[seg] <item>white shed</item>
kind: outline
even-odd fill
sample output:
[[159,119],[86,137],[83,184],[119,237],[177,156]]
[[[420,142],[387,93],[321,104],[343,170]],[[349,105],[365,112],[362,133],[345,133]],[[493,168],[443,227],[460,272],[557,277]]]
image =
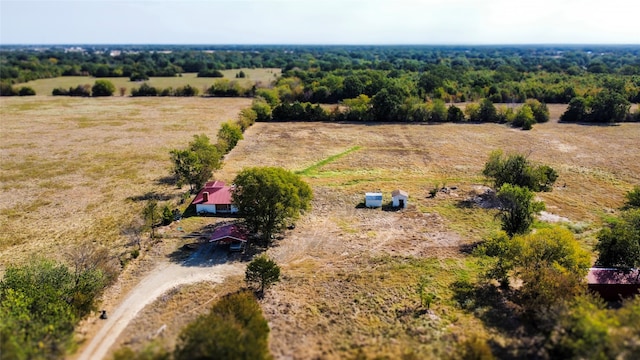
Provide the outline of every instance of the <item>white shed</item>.
[[392,193],[392,203],[393,207],[405,208],[407,207],[408,193],[402,190],[394,190]]
[[370,208],[375,207],[382,207],[382,201],[383,197],[382,193],[378,192],[369,192],[365,193],[365,206]]

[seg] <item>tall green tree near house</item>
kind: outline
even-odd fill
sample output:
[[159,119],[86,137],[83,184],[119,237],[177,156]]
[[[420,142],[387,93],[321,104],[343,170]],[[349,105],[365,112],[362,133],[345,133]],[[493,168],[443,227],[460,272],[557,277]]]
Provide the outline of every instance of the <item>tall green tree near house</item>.
[[597,236],[598,242],[595,247],[599,254],[596,264],[600,266],[608,267],[627,268],[625,269],[640,267],[640,209],[631,209],[623,213],[620,218],[615,220],[612,224],[601,229]]
[[210,140],[205,134],[194,135],[194,140],[190,143],[188,148],[183,150],[173,149],[170,153],[173,164],[173,173],[176,179],[178,186],[189,184],[191,193],[199,190],[211,177],[214,170],[218,169],[221,165],[221,154],[215,145],[210,143]]
[[270,242],[273,234],[282,230],[287,225],[299,217],[301,212],[308,209],[313,195],[310,186],[300,179],[298,175],[284,169],[275,167],[255,167],[242,170],[234,180],[235,188],[232,194],[233,202],[237,207],[246,224],[251,231],[260,235],[267,246]]
[[527,311],[543,317],[548,315],[547,310],[565,300],[569,299],[583,291],[582,282],[588,270],[590,263],[589,253],[582,249],[570,230],[558,227],[541,229],[534,233],[510,237],[503,233],[498,234],[490,238],[479,248],[479,252],[497,259],[487,274],[488,278],[497,280],[504,286],[517,283],[515,300]]

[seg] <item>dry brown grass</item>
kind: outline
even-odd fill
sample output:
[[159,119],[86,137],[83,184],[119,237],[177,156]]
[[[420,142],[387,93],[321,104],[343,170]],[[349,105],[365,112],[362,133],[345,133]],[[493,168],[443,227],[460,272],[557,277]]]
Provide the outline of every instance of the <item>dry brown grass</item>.
[[[304,178],[314,187],[313,210],[269,252],[283,266],[284,280],[267,295],[263,306],[272,326],[271,349],[278,358],[345,358],[362,351],[369,356],[388,356],[395,359],[410,352],[419,358],[437,358],[450,353],[458,341],[474,334],[486,334],[487,329],[475,318],[457,308],[451,298],[451,284],[467,273],[471,279],[480,271],[472,260],[460,252],[461,246],[475,243],[499,227],[492,211],[465,206],[463,200],[480,191],[484,180],[479,174],[489,154],[494,149],[527,154],[532,161],[548,164],[558,170],[559,177],[553,192],[540,194],[550,212],[569,219],[575,228],[596,230],[604,217],[622,204],[625,192],[640,182],[639,125],[593,126],[558,124],[557,117],[549,123],[536,125],[532,131],[523,131],[496,124],[444,124],[440,125],[295,123],[279,124],[256,124],[228,157],[227,165],[220,171],[221,178],[230,179],[243,167],[261,165],[283,166],[292,170],[302,170],[356,146],[360,148],[320,167]],[[383,190],[386,203],[395,187],[409,191],[411,208],[401,213],[356,208],[366,191]],[[417,315],[415,285],[421,274],[436,279],[432,288],[440,298],[431,315]],[[440,193],[434,198],[428,198],[428,193],[436,184],[458,188],[448,194]],[[593,242],[593,231],[579,235],[588,249]],[[552,114],[560,114],[563,106],[551,106]]]
[[[527,154],[532,161],[548,164],[558,170],[560,176],[552,193],[540,194],[550,212],[596,230],[602,218],[621,205],[625,192],[640,182],[640,125],[594,126],[560,124],[556,121],[564,106],[551,106],[552,121],[527,132],[495,124],[450,124],[434,125],[400,124],[258,123],[245,133],[245,138],[227,157],[216,177],[229,183],[243,167],[272,165],[300,171],[351,148],[358,148],[308,172],[303,178],[312,185],[315,195],[312,209],[268,251],[283,267],[283,281],[270,290],[262,304],[271,326],[271,349],[278,358],[342,358],[361,350],[368,354],[396,358],[409,352],[421,358],[449,354],[456,342],[472,333],[487,333],[478,319],[457,309],[449,287],[454,281],[475,278],[480,265],[460,251],[462,245],[473,244],[498,227],[492,211],[465,206],[464,200],[478,191],[485,180],[479,175],[489,153],[494,149]],[[143,204],[126,199],[154,192],[175,198],[182,192],[157,181],[168,173],[168,149],[185,146],[193,134],[204,132],[213,138],[221,121],[235,118],[240,108],[250,105],[248,99],[66,99],[36,97],[31,99],[1,99],[2,145],[0,219],[3,230],[0,246],[2,265],[40,252],[56,256],[59,248],[86,239],[94,239],[121,251],[126,240],[120,233],[121,226],[138,214]],[[145,337],[173,319],[180,324],[191,316],[184,313],[195,296],[201,305],[227,287],[184,287],[147,310],[119,341],[143,347]],[[396,187],[409,191],[409,210],[395,212],[357,208],[365,191],[383,190],[386,203]],[[418,309],[415,285],[421,275],[430,276],[439,299],[429,314]],[[108,292],[107,297],[120,298],[141,275],[128,269],[120,289]],[[180,224],[187,231],[198,230],[212,220],[191,217]],[[428,199],[428,192],[437,185],[457,188]],[[178,327],[172,327],[164,337],[171,343]],[[179,246],[180,240],[166,240],[163,247]],[[583,242],[593,241],[593,234],[583,234]]]
[[0,182],[2,187],[0,195],[0,262],[18,261],[31,254],[59,256],[66,246],[82,241],[95,241],[119,250],[127,240],[121,233],[122,229],[139,215],[144,202],[130,199],[156,193],[175,203],[184,191],[160,181],[170,173],[169,150],[186,146],[194,134],[204,133],[214,140],[221,122],[236,118],[239,110],[251,104],[249,99],[203,99],[199,98],[157,99],[102,98],[98,99],[48,98],[36,97],[28,99],[0,99],[1,132],[3,140],[0,146],[1,162]]

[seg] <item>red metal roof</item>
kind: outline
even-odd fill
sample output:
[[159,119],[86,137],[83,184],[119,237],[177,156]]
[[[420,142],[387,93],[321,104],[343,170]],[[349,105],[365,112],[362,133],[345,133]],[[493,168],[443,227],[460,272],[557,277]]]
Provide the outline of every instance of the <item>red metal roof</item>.
[[236,225],[232,224],[219,227],[213,232],[210,238],[209,242],[223,242],[238,241],[247,242],[247,235],[245,231],[240,227]]
[[587,277],[588,284],[621,284],[640,285],[640,270],[637,269],[626,272],[617,269],[607,268],[590,268]]
[[[225,204],[232,205],[232,198],[231,193],[232,187],[225,186],[224,182],[220,181],[215,181],[206,183],[204,188],[200,191],[194,200],[192,204],[211,204],[209,205]],[[204,202],[204,194],[206,191],[208,194],[208,201]]]

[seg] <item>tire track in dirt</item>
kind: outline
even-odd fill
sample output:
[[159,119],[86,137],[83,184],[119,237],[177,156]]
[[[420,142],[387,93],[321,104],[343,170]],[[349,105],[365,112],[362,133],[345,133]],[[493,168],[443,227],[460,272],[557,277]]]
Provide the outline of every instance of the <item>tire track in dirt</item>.
[[229,276],[242,274],[244,267],[241,263],[226,263],[226,252],[220,251],[214,253],[210,244],[202,247],[188,259],[181,263],[164,262],[155,267],[151,273],[140,281],[136,287],[132,289],[125,299],[109,314],[102,327],[77,358],[77,360],[87,360],[104,359],[112,346],[127,326],[145,306],[151,303],[168,291],[177,286],[205,281],[209,281],[219,283]]

